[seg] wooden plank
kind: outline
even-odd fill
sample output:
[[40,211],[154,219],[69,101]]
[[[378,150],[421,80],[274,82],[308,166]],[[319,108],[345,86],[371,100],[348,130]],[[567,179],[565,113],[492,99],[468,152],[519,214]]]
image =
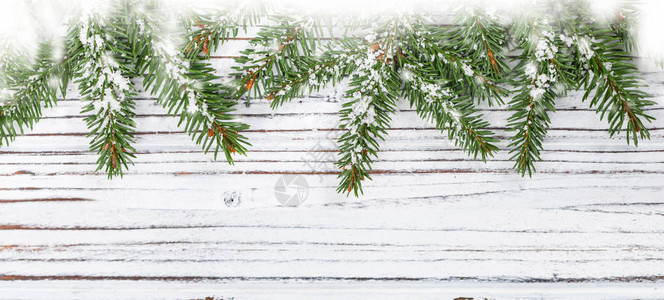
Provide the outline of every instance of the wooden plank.
[[[544,289],[549,296],[563,298],[591,298],[599,291],[617,298],[660,298],[664,272],[664,99],[664,72],[641,58],[635,58],[644,68],[644,75],[657,104],[647,111],[658,119],[650,125],[652,138],[633,147],[621,136],[610,138],[607,124],[574,93],[558,101],[536,175],[524,178],[513,171],[505,141],[513,134],[506,130],[507,107],[479,106],[499,138],[501,151],[486,164],[471,159],[429,123],[420,119],[406,103],[401,103],[375,165],[374,180],[365,182],[365,195],[357,199],[337,194],[336,141],[341,132],[336,128],[342,88],[329,88],[272,111],[267,100],[254,99],[250,107],[238,104],[236,114],[252,128],[245,133],[253,145],[248,156],[238,157],[234,167],[203,153],[177,125],[177,119],[167,115],[154,98],[142,92],[137,100],[138,128],[135,163],[122,179],[107,180],[103,173],[95,172],[96,154],[88,152],[87,130],[80,114],[82,104],[74,88],[55,108],[44,110],[44,119],[9,146],[0,149],[0,298],[99,298],[120,289],[129,298],[199,297],[216,296],[244,298],[318,298],[497,297],[541,297]],[[282,207],[273,190],[280,177],[289,174],[300,174],[308,184],[306,201],[298,208]],[[213,56],[212,63],[222,75],[227,73],[239,48],[246,47],[250,34],[228,44]],[[229,206],[224,201],[233,193],[240,196],[239,204]]]
[[49,299],[96,299],[100,297],[116,298],[120,296],[117,287],[122,286],[127,289],[122,290],[122,297],[136,299],[162,299],[166,298],[189,299],[203,299],[213,296],[215,300],[228,298],[239,299],[337,299],[342,298],[389,299],[425,298],[430,299],[456,299],[461,297],[479,299],[547,298],[570,299],[592,299],[600,295],[621,299],[630,298],[637,294],[648,299],[657,299],[661,294],[660,285],[653,283],[493,283],[439,282],[378,282],[374,281],[354,282],[333,282],[285,280],[279,282],[265,281],[203,281],[186,283],[169,281],[89,281],[61,280],[41,282],[38,286],[31,282],[0,282],[0,293],[9,297],[24,298],[42,298],[47,294]]

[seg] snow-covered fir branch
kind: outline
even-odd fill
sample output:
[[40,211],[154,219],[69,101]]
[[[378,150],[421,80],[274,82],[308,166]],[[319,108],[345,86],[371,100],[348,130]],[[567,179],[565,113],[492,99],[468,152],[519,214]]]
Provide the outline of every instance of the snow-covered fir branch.
[[555,98],[566,93],[570,83],[565,75],[567,66],[560,63],[565,40],[559,39],[546,18],[542,18],[533,21],[529,26],[531,30],[527,36],[522,37],[523,51],[521,58],[527,63],[519,69],[520,73],[521,88],[510,103],[510,110],[515,111],[508,120],[508,126],[517,133],[511,138],[511,142],[508,146],[515,162],[514,167],[522,174],[535,172],[534,162],[540,159],[540,152],[543,140],[550,124],[549,111],[555,110]]
[[71,75],[62,74],[62,65],[52,60],[52,46],[50,42],[41,42],[37,48],[37,53],[34,60],[27,59],[20,54],[9,50],[1,58],[3,67],[0,76],[0,146],[7,144],[11,141],[26,128],[30,128],[42,117],[42,106],[48,107],[53,106],[57,101],[57,92],[60,87],[63,91],[61,76],[67,77]]
[[269,96],[266,91],[271,84],[272,77],[283,77],[282,75],[286,70],[281,69],[281,66],[296,67],[294,61],[303,55],[300,51],[306,51],[309,47],[300,47],[307,33],[298,20],[285,17],[278,21],[282,23],[282,27],[272,28],[263,28],[259,34],[260,38],[252,40],[253,48],[246,51],[244,56],[235,60],[243,65],[234,68],[241,73],[233,74],[240,77],[236,88],[237,92],[236,97],[239,98],[245,95],[261,98]]
[[[515,169],[524,174],[533,172],[550,122],[548,112],[555,110],[555,100],[571,88],[585,90],[584,97],[602,118],[607,117],[611,136],[626,130],[628,140],[636,142],[649,136],[646,123],[652,119],[647,108],[653,104],[631,55],[634,48],[629,11],[620,10],[613,19],[598,21],[589,16],[585,0],[572,0],[556,6],[556,11],[534,10],[524,18],[501,19],[504,12],[496,13],[479,6],[459,13],[453,26],[441,26],[420,13],[369,17],[343,16],[331,22],[323,16],[307,16],[274,10],[250,11],[235,5],[219,12],[203,12],[188,16],[162,11],[159,2],[122,1],[113,6],[108,15],[89,13],[71,24],[64,59],[51,60],[50,53],[34,61],[29,59],[13,60],[0,53],[0,144],[4,145],[40,118],[42,106],[55,102],[57,88],[64,92],[70,78],[74,77],[86,106],[82,109],[92,137],[91,149],[99,153],[99,167],[113,176],[122,174],[122,167],[131,162],[134,127],[134,88],[130,78],[144,76],[144,85],[179,122],[187,134],[206,151],[224,152],[230,163],[232,153],[244,153],[249,143],[240,133],[249,127],[231,115],[239,100],[258,98],[270,100],[273,108],[329,85],[346,90],[339,124],[344,133],[339,140],[340,192],[362,194],[360,181],[369,177],[372,162],[377,156],[380,140],[384,139],[398,98],[408,99],[421,118],[430,120],[463,150],[476,157],[490,155],[496,150],[489,123],[483,120],[476,104],[503,105],[502,98],[512,93],[508,126],[514,134],[509,145]],[[260,23],[259,31],[236,59],[235,73],[220,75],[235,81],[222,83],[216,69],[207,60],[216,49],[251,24]],[[521,52],[508,67],[506,55],[512,51]],[[171,34],[183,34],[180,39],[172,38]]]
[[567,25],[560,37],[574,56],[572,60],[575,66],[575,75],[579,83],[579,87],[585,89],[584,100],[590,99],[590,106],[596,108],[601,118],[607,117],[611,137],[625,130],[628,143],[638,144],[639,139],[647,139],[651,136],[644,123],[655,119],[646,112],[645,108],[655,103],[648,99],[652,96],[643,91],[645,84],[631,56],[626,54],[635,48],[633,33],[630,29],[635,15],[633,8],[628,5],[619,7],[615,13],[616,19],[599,22],[583,7],[583,2],[579,2],[570,9],[570,19],[563,22],[571,25]]
[[277,78],[273,88],[267,90],[269,93],[266,100],[272,101],[271,106],[275,108],[301,95],[308,86],[310,91],[318,91],[327,85],[331,82],[338,82],[350,74],[346,73],[349,59],[356,54],[355,51],[333,50],[322,53],[312,60],[302,72],[292,76],[287,75],[282,78]]
[[95,113],[102,115],[104,119],[102,127],[113,126],[111,123],[115,114],[121,113],[122,103],[135,92],[131,81],[122,74],[119,64],[112,55],[107,44],[111,37],[100,29],[100,19],[87,14],[81,21],[81,26],[79,30],[79,39],[84,51],[84,55],[86,62],[82,66],[81,71],[85,81],[83,83],[90,89],[85,91],[95,108]]
[[631,62],[631,58],[624,55],[624,46],[611,48],[606,46],[616,37],[612,36],[603,41],[587,38],[580,39],[576,46],[582,66],[581,73],[577,75],[585,85],[586,92],[583,100],[590,98],[592,107],[597,107],[598,111],[602,111],[602,117],[607,114],[610,126],[609,131],[612,136],[621,132],[626,124],[627,143],[633,142],[636,146],[639,139],[646,139],[650,137],[648,130],[643,122],[655,119],[643,110],[648,106],[654,105],[654,101],[646,100],[651,96],[641,90],[646,86],[635,65]]
[[459,13],[457,21],[460,25],[452,30],[451,34],[454,41],[459,45],[463,45],[464,52],[461,55],[468,57],[479,70],[491,77],[500,77],[505,75],[508,70],[505,54],[505,48],[507,45],[506,31],[501,21],[498,17],[495,7],[481,8],[475,4],[469,4],[463,11]]
[[484,160],[499,149],[492,144],[495,140],[485,128],[490,124],[482,119],[474,108],[470,107],[451,90],[441,82],[427,82],[424,78],[406,67],[404,71],[407,75],[401,77],[407,80],[409,91],[406,95],[421,117],[432,120],[437,128],[442,131],[446,131],[450,140],[454,140],[455,144],[477,158],[478,154]]
[[231,38],[236,37],[238,33],[241,29],[246,31],[247,26],[254,24],[265,12],[262,7],[258,7],[247,4],[243,2],[237,2],[215,11],[195,14],[191,18],[190,22],[186,22],[186,30],[188,38],[185,53],[189,58],[193,58],[202,53],[207,57],[222,44]]
[[[329,60],[322,62],[322,58],[331,52],[322,50],[325,44],[322,39],[325,37],[323,20],[310,15],[293,14],[270,16],[268,21],[278,25],[272,26],[262,26],[255,39],[250,42],[252,48],[241,51],[243,55],[235,60],[242,65],[233,68],[239,72],[230,75],[241,78],[235,82],[237,90],[236,98],[242,98],[247,97],[247,106],[251,98],[272,100],[278,98],[273,103],[273,107],[277,107],[300,93],[306,84],[313,90],[317,90],[330,77],[322,72],[331,68],[337,68],[333,62]],[[297,73],[299,77],[294,79],[291,75]]]
[[169,109],[169,113],[175,116],[180,115],[180,123],[186,123],[185,130],[197,143],[202,144],[206,152],[212,147],[216,157],[219,150],[223,151],[228,161],[232,163],[231,154],[236,153],[244,154],[246,150],[246,141],[238,132],[249,127],[244,124],[230,121],[227,115],[232,109],[234,101],[225,98],[230,97],[228,89],[217,83],[210,83],[219,79],[215,74],[215,70],[206,63],[201,61],[205,58],[201,55],[187,57],[186,54],[192,51],[189,46],[183,51],[176,46],[178,33],[166,34],[162,25],[166,19],[157,11],[147,11],[138,17],[141,25],[141,43],[146,45],[144,54],[146,59],[140,62],[138,67],[145,76],[144,85],[152,94],[159,96],[159,101]]
[[123,168],[128,166],[135,151],[132,146],[134,139],[135,123],[132,119],[135,114],[133,110],[135,105],[133,99],[136,93],[134,86],[128,77],[123,74],[131,70],[132,66],[123,65],[128,63],[125,57],[121,63],[115,56],[120,54],[112,51],[118,48],[118,38],[114,36],[113,29],[107,28],[106,20],[96,12],[86,11],[78,22],[74,24],[74,30],[77,34],[77,46],[72,46],[71,49],[82,49],[81,59],[83,62],[76,71],[79,77],[77,81],[83,99],[90,102],[83,108],[83,112],[90,112],[94,115],[85,118],[92,135],[91,149],[100,155],[98,170],[104,168],[110,177],[123,174]]
[[384,139],[385,129],[389,126],[390,116],[395,110],[396,104],[396,99],[394,83],[388,81],[395,80],[391,70],[392,66],[388,61],[394,61],[389,47],[390,35],[383,40],[373,44],[363,53],[353,57],[356,68],[350,77],[351,87],[346,96],[347,102],[343,103],[340,117],[341,127],[347,130],[339,140],[340,146],[340,157],[337,164],[342,170],[341,176],[342,180],[338,190],[347,194],[352,192],[356,195],[362,193],[361,181],[370,177],[369,173],[371,169],[372,157],[376,157],[379,150],[377,141]]
[[[452,78],[456,78],[456,83],[449,85],[460,92],[462,91],[471,96],[479,101],[485,100],[490,106],[503,103],[502,97],[508,94],[506,89],[498,85],[499,80],[496,80],[489,70],[478,68],[482,65],[471,57],[463,57],[463,53],[459,53],[453,47],[440,45],[440,40],[444,40],[450,33],[443,31],[437,31],[425,26],[417,26],[411,33],[412,38],[407,41],[409,46],[404,50],[407,55],[415,57],[419,60],[416,64],[415,69],[423,69],[425,65],[439,70],[440,76]],[[458,35],[458,32],[453,32],[454,35]],[[496,53],[496,59],[500,55]]]
[[158,58],[164,74],[172,80],[175,85],[181,87],[174,98],[186,99],[186,112],[193,115],[198,114],[202,114],[209,122],[214,124],[215,120],[207,105],[199,96],[195,88],[196,84],[196,80],[192,79],[187,76],[190,66],[190,62],[184,60],[182,55],[173,44],[173,42],[161,40],[154,43],[154,51]]

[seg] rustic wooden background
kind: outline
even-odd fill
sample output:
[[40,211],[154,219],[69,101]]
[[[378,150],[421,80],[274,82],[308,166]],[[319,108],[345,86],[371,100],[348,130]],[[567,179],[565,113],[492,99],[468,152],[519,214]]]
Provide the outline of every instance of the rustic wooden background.
[[[664,298],[664,73],[644,59],[637,58],[658,105],[648,111],[658,119],[649,126],[652,138],[633,148],[621,137],[609,138],[607,124],[574,93],[558,102],[537,174],[525,179],[513,172],[505,150],[486,164],[471,160],[404,103],[394,121],[375,168],[375,180],[366,182],[366,196],[357,199],[336,195],[335,140],[340,91],[331,89],[272,111],[266,101],[254,101],[250,107],[238,106],[238,115],[252,127],[246,133],[253,145],[248,157],[238,157],[234,167],[203,153],[152,98],[143,94],[137,101],[137,159],[123,179],[107,180],[106,175],[94,172],[96,155],[89,152],[80,102],[74,90],[53,109],[44,109],[45,118],[10,146],[0,149],[0,298],[40,298],[161,297],[202,298],[209,296],[245,298],[309,298],[313,295],[335,297],[398,297],[418,296],[533,297],[591,297],[600,291],[614,297]],[[307,200],[298,208],[282,207],[275,197],[274,185],[283,174],[303,175],[309,186]],[[211,59],[223,75],[237,51],[247,45],[248,35],[223,48]],[[506,108],[484,108],[495,132],[504,139],[511,134],[505,131]],[[223,201],[233,193],[241,199],[232,208]]]

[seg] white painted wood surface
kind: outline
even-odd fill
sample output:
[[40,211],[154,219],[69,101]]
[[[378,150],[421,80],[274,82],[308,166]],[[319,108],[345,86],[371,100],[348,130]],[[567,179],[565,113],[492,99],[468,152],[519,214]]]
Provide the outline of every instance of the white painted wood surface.
[[[485,164],[470,159],[404,103],[382,148],[373,181],[366,181],[366,196],[356,199],[336,194],[335,144],[338,101],[333,90],[296,101],[273,112],[266,101],[254,101],[251,107],[238,106],[237,114],[252,127],[245,133],[252,143],[251,152],[231,166],[202,153],[151,96],[143,95],[137,101],[137,159],[123,179],[107,180],[105,174],[94,172],[96,155],[87,151],[89,139],[75,91],[54,109],[46,109],[44,119],[10,146],[0,150],[0,298],[89,298],[112,297],[161,298],[202,298],[210,295],[244,298],[379,297],[514,297],[591,298],[601,291],[608,297],[663,298],[664,271],[664,72],[641,60],[649,88],[659,104],[648,112],[658,119],[649,126],[652,138],[635,148],[627,145],[623,137],[609,138],[606,123],[574,93],[558,102],[537,174],[525,179],[513,172],[505,150]],[[305,204],[296,208],[281,207],[274,194],[274,185],[283,174],[302,174],[310,186]],[[506,140],[505,120],[508,113],[504,107],[483,109],[498,136]],[[232,63],[231,56],[247,42],[241,40],[212,58],[222,75]],[[224,205],[224,196],[235,191],[242,199],[236,208]]]

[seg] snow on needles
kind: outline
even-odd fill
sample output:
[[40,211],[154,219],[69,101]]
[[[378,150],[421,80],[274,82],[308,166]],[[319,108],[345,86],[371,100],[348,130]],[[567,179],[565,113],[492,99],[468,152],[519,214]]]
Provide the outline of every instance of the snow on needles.
[[97,114],[107,111],[107,119],[111,118],[112,114],[121,110],[121,102],[125,100],[126,95],[131,93],[132,85],[130,81],[121,74],[118,64],[112,56],[107,53],[106,37],[101,35],[95,26],[100,26],[101,19],[96,17],[91,11],[83,13],[80,23],[79,39],[84,48],[87,61],[82,68],[84,78],[90,78],[93,76],[99,76],[90,82],[94,82],[92,95],[99,98],[92,100]]

